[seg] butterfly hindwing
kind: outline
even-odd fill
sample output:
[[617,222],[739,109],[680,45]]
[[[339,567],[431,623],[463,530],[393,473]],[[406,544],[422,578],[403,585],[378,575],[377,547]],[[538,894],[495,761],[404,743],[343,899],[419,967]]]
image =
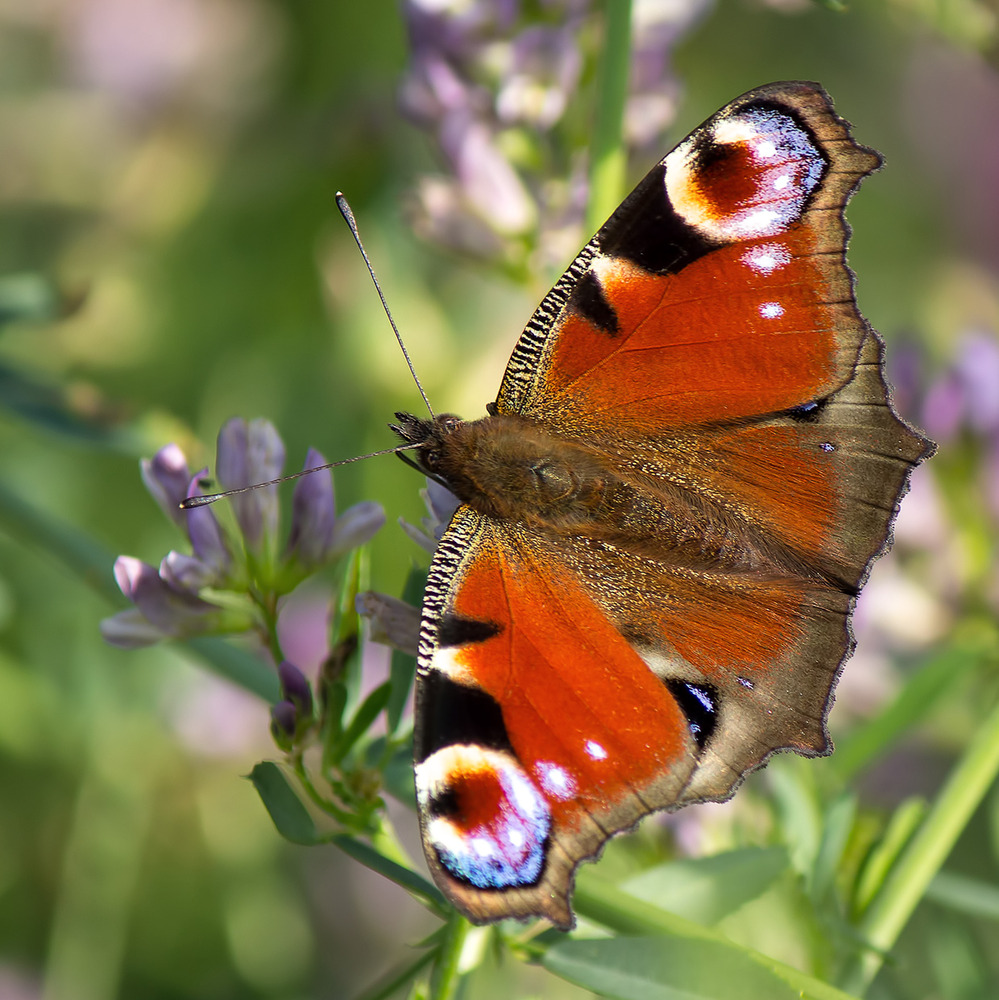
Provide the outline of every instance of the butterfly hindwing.
[[[579,566],[566,565],[543,537],[461,507],[439,546],[428,578],[420,652],[416,778],[424,841],[431,867],[452,899],[475,920],[542,914],[563,928],[571,924],[568,896],[572,871],[580,859],[593,855],[612,832],[631,827],[644,813],[678,799],[695,764],[697,743],[679,701],[639,657],[578,577]],[[689,711],[709,721],[711,713],[688,690]]]

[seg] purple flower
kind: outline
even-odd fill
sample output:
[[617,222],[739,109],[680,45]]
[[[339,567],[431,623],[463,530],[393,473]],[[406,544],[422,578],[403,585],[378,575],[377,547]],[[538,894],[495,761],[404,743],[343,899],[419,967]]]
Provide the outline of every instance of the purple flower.
[[[452,176],[421,179],[416,190],[414,227],[425,237],[465,251],[490,256],[531,253],[570,226],[575,230],[571,243],[578,245],[584,202],[565,180],[586,153],[587,135],[576,120],[563,124],[581,81],[594,72],[593,47],[579,44],[581,39],[598,28],[603,8],[592,0],[543,0],[540,5],[507,0],[404,0],[403,9],[410,39],[410,64],[400,90],[401,107],[416,121],[434,133],[447,160]],[[625,141],[644,149],[653,145],[660,156],[662,135],[673,120],[679,87],[670,64],[675,43],[709,7],[709,0],[677,0],[668,4],[640,0],[635,4],[629,98],[626,111]],[[509,247],[510,236],[522,237],[514,248]]]
[[577,18],[554,26],[545,25],[527,28],[517,36],[507,51],[507,64],[501,73],[495,103],[498,119],[506,124],[527,124],[540,129],[548,129],[561,119],[579,82],[583,66],[582,55],[574,37],[580,26]]
[[465,115],[452,115],[442,124],[441,143],[451,162],[467,206],[501,235],[510,236],[525,232],[536,223],[536,208],[517,172],[500,151],[490,129],[483,123]]
[[672,55],[674,47],[711,8],[710,0],[680,0],[670,3],[640,0],[634,6],[632,30],[632,53],[629,78],[629,96],[625,112],[624,133],[628,144],[653,156],[663,156],[662,141],[664,133],[674,121],[680,94],[680,84],[672,69]]
[[[370,639],[416,655],[419,639],[420,610],[395,597],[374,591],[368,591],[358,595],[355,604],[358,613],[370,622]],[[446,488],[428,479],[426,488],[420,492],[429,516],[422,519],[420,527],[416,527],[400,518],[399,523],[408,537],[432,554],[460,503],[459,499]]]
[[[101,631],[108,643],[126,647],[144,646],[166,638],[257,631],[267,648],[279,648],[275,625],[280,598],[321,567],[369,540],[385,521],[380,505],[362,502],[336,517],[332,479],[328,469],[299,480],[294,495],[291,531],[284,558],[277,558],[276,538],[280,517],[276,485],[267,485],[232,499],[238,531],[224,528],[209,505],[181,511],[176,505],[187,496],[201,495],[206,469],[191,477],[186,459],[178,446],[170,444],[141,464],[142,477],[157,503],[188,536],[192,552],[170,551],[157,569],[129,556],[121,556],[114,565],[117,584],[134,607],[104,620]],[[219,434],[217,460],[219,481],[226,490],[278,478],[284,462],[284,444],[268,421],[229,420]],[[305,468],[326,464],[321,454],[310,449]]]
[[102,635],[110,644],[125,648],[148,645],[165,638],[185,638],[190,636],[246,630],[252,623],[252,617],[235,610],[225,609],[200,598],[192,591],[173,586],[153,567],[127,555],[116,559],[114,569],[116,581],[125,597],[132,601],[136,607],[104,620],[101,625]]
[[308,681],[302,672],[293,664],[286,660],[278,664],[278,674],[281,685],[282,692],[286,700],[292,703],[302,715],[311,715],[313,710],[313,700],[311,688]]
[[188,495],[191,478],[186,459],[181,449],[175,444],[170,444],[159,450],[152,459],[143,459],[140,464],[141,476],[147,489],[170,520],[183,529],[185,526],[185,514],[179,507],[180,502]]
[[974,331],[964,335],[960,342],[956,358],[949,368],[931,384],[926,394],[923,407],[923,422],[931,435],[939,441],[950,441],[963,426],[978,435],[989,437],[999,432],[999,340],[994,334],[981,331]]
[[[305,575],[369,541],[385,522],[384,510],[376,502],[362,502],[350,508],[337,518],[332,474],[327,468],[297,480],[293,498],[292,521],[285,558]],[[312,469],[327,464],[324,455],[310,448],[303,469]]]
[[[232,554],[235,548],[227,539],[218,520],[209,506],[203,506],[181,512],[186,516],[186,528],[195,556],[204,568],[206,578],[219,585],[234,581],[235,563]],[[207,473],[207,468],[198,473],[191,481],[185,496],[204,495],[200,483]]]
[[[281,476],[285,458],[285,446],[273,425],[262,419],[249,422],[241,418],[233,418],[224,425],[218,436],[216,466],[218,479],[223,489],[230,490],[268,482]],[[248,550],[258,556],[265,554],[276,538],[279,518],[277,485],[268,485],[231,498],[233,508]]]
[[966,417],[969,427],[978,434],[991,435],[999,430],[999,339],[993,334],[975,330],[964,337],[955,365],[955,372],[964,387],[966,399]]

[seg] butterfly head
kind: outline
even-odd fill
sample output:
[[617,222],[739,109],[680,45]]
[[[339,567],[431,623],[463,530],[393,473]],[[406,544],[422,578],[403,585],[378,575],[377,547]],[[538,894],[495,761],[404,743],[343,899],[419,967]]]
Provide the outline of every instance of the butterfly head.
[[465,422],[451,414],[440,414],[428,419],[420,418],[406,412],[396,412],[397,423],[390,424],[390,429],[396,433],[406,444],[415,446],[416,461],[412,463],[418,467],[421,472],[448,485],[446,471],[447,461],[445,456],[451,445],[450,438]]

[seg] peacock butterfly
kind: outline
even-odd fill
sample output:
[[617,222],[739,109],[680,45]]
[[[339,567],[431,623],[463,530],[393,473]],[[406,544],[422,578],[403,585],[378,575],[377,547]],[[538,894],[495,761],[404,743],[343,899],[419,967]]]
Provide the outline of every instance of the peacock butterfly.
[[893,520],[911,470],[933,447],[894,413],[883,376],[883,344],[858,312],[846,258],[844,206],[862,178],[880,166],[879,154],[854,142],[825,92],[814,83],[784,82],[755,89],[719,110],[660,161],[587,244],[537,308],[513,351],[495,401],[480,420],[398,414],[394,429],[415,451],[421,471],[446,485],[461,501],[433,557],[424,597],[418,664],[414,769],[427,864],[444,893],[473,922],[541,915],[563,930],[573,925],[570,898],[574,869],[651,811],[728,798],[746,774],[779,749],[814,757],[832,752],[825,723],[838,673],[853,647],[850,614],[873,561],[888,548]]

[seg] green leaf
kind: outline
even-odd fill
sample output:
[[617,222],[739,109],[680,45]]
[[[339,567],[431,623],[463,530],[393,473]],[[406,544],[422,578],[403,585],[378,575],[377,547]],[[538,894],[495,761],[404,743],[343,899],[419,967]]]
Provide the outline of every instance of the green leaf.
[[814,901],[820,903],[825,900],[833,887],[840,863],[846,849],[854,823],[857,805],[855,795],[845,794],[836,799],[827,810],[817,853],[809,882],[809,890]]
[[[848,994],[763,954],[736,945],[719,932],[689,921],[627,894],[593,876],[588,876],[585,868],[577,880],[574,904],[576,913],[623,935],[637,936],[660,935],[653,939],[656,947],[665,940],[680,941],[679,951],[683,952],[695,943],[698,947],[705,942],[740,953],[747,959],[772,973],[795,991],[791,995],[807,1000],[848,1000]],[[729,983],[726,991],[718,995],[726,1000],[746,1000],[744,994]],[[661,996],[685,996],[681,994],[646,993],[637,995],[655,998]],[[562,949],[565,944],[578,943],[566,941],[553,947]],[[551,970],[561,975],[561,964]],[[567,974],[565,978],[580,981]],[[628,940],[624,937],[613,940]]]
[[972,916],[995,920],[999,920],[999,885],[966,876],[948,872],[940,872],[934,878],[927,889],[927,897],[939,904]]
[[294,844],[313,845],[320,841],[313,819],[278,765],[271,761],[264,761],[256,764],[249,776],[280,834]]
[[398,964],[382,976],[362,993],[356,996],[353,1000],[385,1000],[396,995],[401,988],[413,981],[428,964],[436,958],[437,950],[428,948],[421,953],[415,960]]
[[60,435],[79,443],[130,453],[135,445],[130,431],[103,424],[76,411],[64,389],[58,385],[37,380],[7,365],[0,365],[0,405],[20,418],[47,432]]
[[773,792],[780,820],[781,839],[788,845],[792,867],[806,877],[810,877],[821,845],[823,822],[821,804],[815,786],[815,771],[810,762],[784,757],[771,762],[767,771],[767,779]]
[[364,569],[365,557],[363,547],[351,551],[345,561],[343,568],[343,578],[331,625],[332,645],[335,646],[353,638],[358,634],[358,616],[356,610],[356,598],[360,588],[360,582]]
[[565,979],[614,1000],[795,1000],[809,996],[787,982],[771,969],[759,964],[746,950],[717,941],[674,936],[586,940],[566,940],[549,949],[542,960],[546,968]]
[[341,761],[371,726],[378,715],[387,706],[391,691],[390,682],[385,682],[373,691],[368,696],[358,709],[350,723],[336,742],[329,754],[329,761],[335,765]]
[[654,867],[622,883],[621,888],[630,894],[691,920],[708,925],[716,923],[765,891],[789,866],[788,852],[783,847],[765,848],[750,847],[702,858],[677,860]]
[[215,637],[196,637],[186,641],[184,645],[195,652],[215,673],[258,695],[270,704],[280,699],[280,686],[274,669],[231,642]]
[[864,992],[876,975],[888,950],[893,947],[899,935],[990,788],[999,776],[999,706],[995,706],[974,733],[963,754],[951,771],[919,829],[915,832],[889,873],[882,888],[865,914],[859,930],[870,945],[845,972],[842,981],[851,989]]
[[947,649],[928,659],[922,667],[909,678],[896,700],[876,718],[839,741],[830,764],[845,783],[874,760],[878,760],[889,746],[938,708],[940,702],[955,685],[963,674],[978,667],[984,658],[994,651],[994,642],[974,629],[970,629]]
[[340,679],[327,681],[322,688],[323,699],[322,710],[322,718],[325,730],[325,739],[332,745],[338,740],[343,730],[343,716],[347,700],[347,688]]
[[347,834],[334,834],[325,839],[365,866],[404,888],[411,893],[441,911],[447,910],[447,904],[442,894],[433,884],[416,872],[386,857],[370,846]]
[[925,817],[928,807],[926,801],[920,797],[911,797],[900,804],[893,814],[881,839],[871,850],[860,873],[854,893],[853,909],[856,916],[863,913],[879,891],[901,852]]

